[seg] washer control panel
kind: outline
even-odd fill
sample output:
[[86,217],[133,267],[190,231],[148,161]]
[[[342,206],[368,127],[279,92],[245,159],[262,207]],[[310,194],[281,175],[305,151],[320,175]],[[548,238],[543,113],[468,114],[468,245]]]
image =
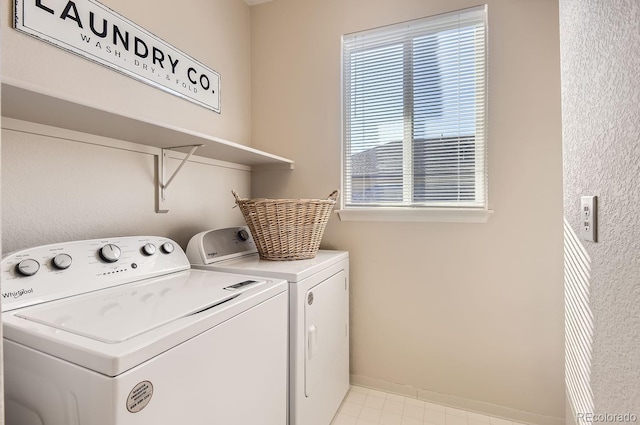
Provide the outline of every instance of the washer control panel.
[[183,250],[173,241],[167,238],[151,236],[130,236],[123,237],[70,242],[40,246],[10,253],[2,257],[0,271],[2,284],[1,295],[2,312],[10,310],[92,291],[191,268]]

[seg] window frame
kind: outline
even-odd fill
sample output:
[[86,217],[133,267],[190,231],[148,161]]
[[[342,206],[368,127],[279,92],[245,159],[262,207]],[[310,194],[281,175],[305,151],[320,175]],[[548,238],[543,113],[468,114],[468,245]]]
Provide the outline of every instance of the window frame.
[[[403,147],[402,155],[403,159],[403,200],[402,205],[346,205],[346,197],[341,197],[340,208],[337,212],[341,220],[372,221],[402,221],[467,222],[482,223],[487,221],[493,212],[489,209],[488,188],[487,104],[488,100],[488,31],[487,6],[485,5],[416,20],[437,19],[442,16],[480,10],[484,11],[484,74],[480,77],[484,78],[482,125],[477,127],[482,133],[483,145],[479,147],[476,143],[476,154],[474,158],[474,170],[482,167],[481,182],[476,176],[476,184],[481,183],[484,202],[483,206],[466,206],[460,201],[454,206],[432,201],[425,203],[413,202],[413,199],[407,200],[407,193],[414,198],[413,182],[416,168],[412,159],[415,141],[413,132],[414,128],[413,70],[410,74],[410,84],[405,84],[403,90],[404,137],[402,141]],[[381,30],[386,27],[360,32],[343,36],[342,41],[341,70],[341,101],[342,133],[341,156],[341,189],[344,194],[346,181],[345,168],[347,151],[346,140],[346,122],[349,111],[345,111],[346,95],[345,68],[350,65],[345,62],[345,37]],[[403,42],[403,69],[413,67],[412,50],[413,37],[407,37]],[[391,29],[408,23],[401,23],[387,26]],[[479,156],[478,149],[483,150]],[[383,47],[382,43],[375,47]],[[407,185],[412,190],[406,190]],[[474,138],[478,134],[477,129]]]

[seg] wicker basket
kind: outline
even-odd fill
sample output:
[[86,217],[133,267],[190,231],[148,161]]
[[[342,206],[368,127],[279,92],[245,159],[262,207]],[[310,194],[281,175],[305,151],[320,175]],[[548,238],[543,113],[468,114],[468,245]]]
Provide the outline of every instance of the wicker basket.
[[255,242],[261,259],[281,261],[307,259],[315,257],[320,244],[325,227],[338,196],[337,190],[330,194],[326,200],[312,199],[241,199],[235,191],[232,192],[248,226]]

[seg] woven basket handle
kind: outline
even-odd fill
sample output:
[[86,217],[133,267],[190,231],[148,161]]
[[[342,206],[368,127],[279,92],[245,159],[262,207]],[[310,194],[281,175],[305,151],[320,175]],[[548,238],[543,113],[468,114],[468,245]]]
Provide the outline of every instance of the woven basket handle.
[[232,190],[231,192],[235,198],[236,202],[236,207],[237,205],[241,200],[240,196],[238,194],[235,190]]
[[[327,199],[336,202],[339,195],[339,191],[338,190],[334,190],[328,197]],[[237,204],[241,199],[237,192],[234,190],[231,191],[231,192],[235,198]]]

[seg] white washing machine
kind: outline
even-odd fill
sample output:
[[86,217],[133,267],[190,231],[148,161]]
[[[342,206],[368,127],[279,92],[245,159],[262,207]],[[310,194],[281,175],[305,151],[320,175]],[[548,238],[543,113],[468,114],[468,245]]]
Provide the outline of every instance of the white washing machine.
[[11,425],[96,425],[255,424],[284,425],[287,417],[287,375],[288,365],[287,312],[287,284],[285,280],[190,269],[186,255],[174,241],[158,237],[120,237],[48,245],[12,253],[3,257],[1,263],[6,424]]
[[319,250],[315,259],[292,261],[276,261],[260,260],[256,247],[246,227],[237,227],[206,231],[195,235],[188,244],[187,255],[194,268],[255,275],[273,279],[278,278],[286,279],[289,283],[289,345],[290,349],[289,384],[289,425],[329,425],[349,388],[349,273],[348,252],[342,251]]

